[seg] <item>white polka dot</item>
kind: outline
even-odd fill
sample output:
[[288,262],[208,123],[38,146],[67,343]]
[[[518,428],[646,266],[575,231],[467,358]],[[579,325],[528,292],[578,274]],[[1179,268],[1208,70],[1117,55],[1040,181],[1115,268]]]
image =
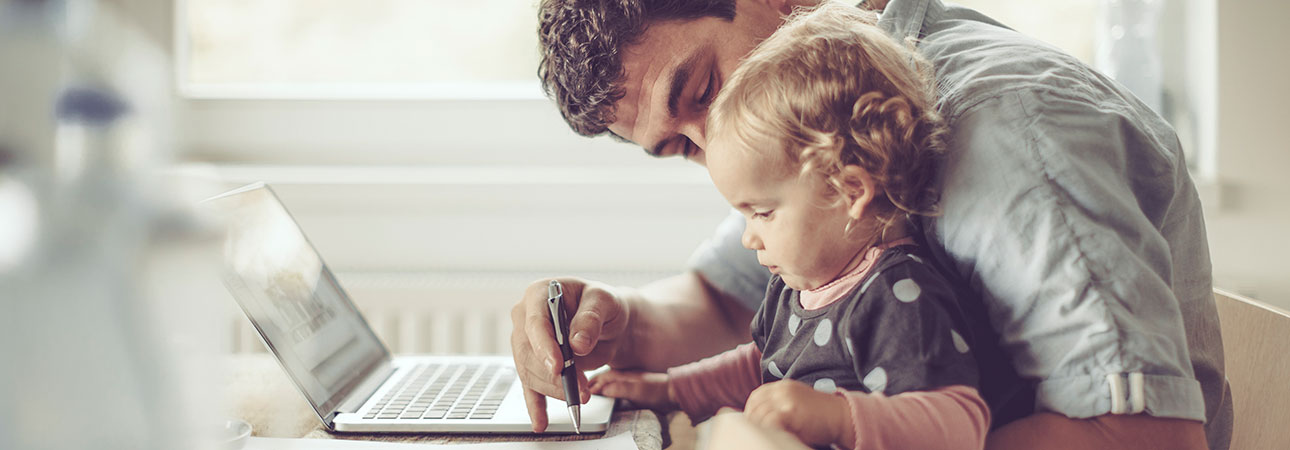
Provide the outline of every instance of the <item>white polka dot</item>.
[[832,323],[830,319],[824,317],[817,326],[814,335],[814,341],[817,346],[824,346],[829,342],[832,332]]
[[895,283],[892,288],[892,292],[900,301],[908,303],[917,300],[921,292],[921,288],[911,279],[906,278]]
[[860,293],[864,293],[870,285],[877,277],[881,272],[876,272],[870,276],[868,280],[861,286]]
[[836,385],[833,379],[827,378],[821,378],[815,382],[813,386],[815,390],[822,392],[828,393],[832,393],[836,391]]
[[845,340],[846,345],[846,349],[848,353],[849,354],[854,355],[854,346],[852,338],[848,337]]
[[768,370],[771,374],[777,378],[784,378],[784,374],[776,365],[774,361],[773,361],[768,364]]
[[960,334],[953,330],[951,330],[951,335],[954,347],[957,351],[961,353],[965,353],[969,350],[969,346]]
[[789,318],[788,323],[790,335],[795,336],[801,322],[801,318],[792,313]]
[[870,390],[871,393],[880,393],[884,391],[887,385],[887,374],[884,368],[878,367],[869,372],[861,382]]
[[911,259],[921,264],[925,264],[925,262],[920,258],[914,255],[908,255],[910,259]]

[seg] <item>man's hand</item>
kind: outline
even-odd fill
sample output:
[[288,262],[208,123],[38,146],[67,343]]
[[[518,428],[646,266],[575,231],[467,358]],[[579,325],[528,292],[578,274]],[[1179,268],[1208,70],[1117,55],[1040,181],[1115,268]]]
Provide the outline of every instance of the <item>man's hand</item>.
[[762,385],[752,392],[746,404],[744,413],[753,424],[778,427],[795,435],[803,442],[812,447],[826,446],[838,444],[846,448],[854,447],[853,425],[849,405],[845,398],[834,394],[817,391],[803,383],[793,380],[782,380]]
[[638,406],[661,410],[673,410],[678,408],[674,392],[670,389],[669,376],[665,373],[611,370],[590,380],[590,389],[592,394],[629,400]]
[[[525,291],[524,296],[512,310],[513,331],[511,342],[517,373],[524,388],[526,403],[534,432],[541,432],[547,427],[546,396],[564,400],[564,394],[560,379],[560,370],[563,366],[563,358],[554,337],[554,330],[546,304],[548,279],[534,281]],[[577,365],[583,369],[592,369],[609,363],[619,351],[630,313],[625,303],[605,285],[574,278],[560,278],[564,291],[565,308],[574,312],[570,319],[571,343]],[[579,379],[580,404],[589,401],[591,395],[586,377],[580,374]]]

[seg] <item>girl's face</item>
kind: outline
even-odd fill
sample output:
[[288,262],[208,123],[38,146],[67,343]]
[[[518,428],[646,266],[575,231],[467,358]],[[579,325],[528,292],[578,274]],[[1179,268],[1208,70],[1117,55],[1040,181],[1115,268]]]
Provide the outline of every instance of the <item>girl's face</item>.
[[780,275],[788,286],[798,290],[808,290],[824,286],[860,262],[861,241],[844,238],[844,230],[849,220],[848,202],[840,201],[835,192],[820,176],[800,176],[800,169],[781,155],[770,155],[728,147],[718,140],[710,143],[707,155],[707,168],[716,187],[729,202],[745,216],[747,225],[742,238],[742,245],[757,252],[759,262],[773,273]]

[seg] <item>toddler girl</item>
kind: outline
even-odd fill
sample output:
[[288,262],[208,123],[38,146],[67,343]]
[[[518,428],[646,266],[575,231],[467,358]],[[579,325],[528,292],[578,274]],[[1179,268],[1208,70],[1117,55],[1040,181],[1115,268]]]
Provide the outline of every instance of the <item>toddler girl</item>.
[[990,413],[977,391],[977,370],[970,345],[971,337],[950,283],[930,264],[931,258],[912,240],[915,216],[933,214],[937,197],[933,174],[943,148],[944,126],[935,109],[928,65],[908,46],[896,42],[876,27],[873,13],[827,1],[813,10],[800,12],[753,51],[728,80],[712,106],[707,131],[706,165],[718,190],[747,219],[742,241],[773,274],[764,301],[751,326],[754,341],[722,354],[659,374],[609,372],[591,380],[592,393],[631,399],[649,406],[679,407],[699,422],[723,406],[741,407],[751,421],[785,428],[808,444],[854,448],[983,448]]

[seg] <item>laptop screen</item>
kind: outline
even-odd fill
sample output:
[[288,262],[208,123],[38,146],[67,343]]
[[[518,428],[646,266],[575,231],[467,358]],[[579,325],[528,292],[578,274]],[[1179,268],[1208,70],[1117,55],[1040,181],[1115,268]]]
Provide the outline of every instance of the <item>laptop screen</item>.
[[376,337],[299,227],[271,189],[262,183],[242,188],[206,201],[227,223],[227,232],[223,247],[225,284],[286,370],[320,416],[325,418],[367,374],[389,360],[389,353]]

